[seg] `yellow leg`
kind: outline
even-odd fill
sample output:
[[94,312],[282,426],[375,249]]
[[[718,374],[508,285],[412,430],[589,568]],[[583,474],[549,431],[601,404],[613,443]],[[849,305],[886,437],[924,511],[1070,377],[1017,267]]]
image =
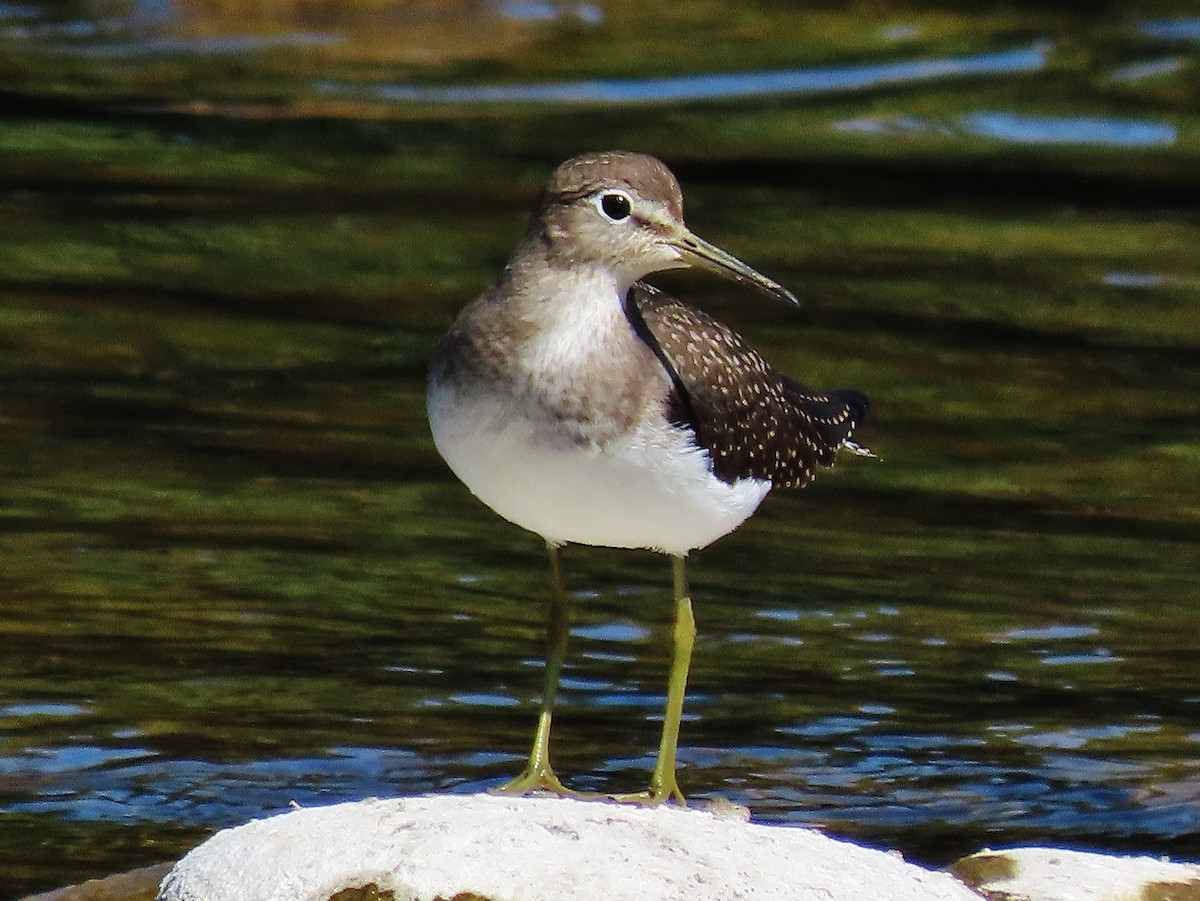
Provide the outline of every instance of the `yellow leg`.
[[643,792],[606,795],[570,790],[562,784],[551,765],[549,745],[553,710],[569,633],[567,604],[558,549],[550,546],[551,595],[547,608],[547,665],[543,695],[537,728],[528,763],[522,773],[507,783],[493,790],[494,793],[520,795],[542,790],[560,795],[584,799],[603,799],[654,806],[671,799],[686,807],[686,801],[676,779],[676,763],[679,734],[687,680],[696,631],[694,617],[686,583],[685,557],[672,557],[675,607],[674,648],[668,684],[668,694],[658,754],[649,789]]
[[674,798],[682,807],[687,805],[676,778],[676,759],[680,726],[687,680],[696,631],[694,617],[686,583],[685,557],[675,555],[672,559],[675,603],[674,650],[668,685],[668,694],[658,755],[648,791],[634,794],[610,796],[613,800],[644,804],[653,806]]
[[569,633],[569,622],[566,594],[562,577],[559,548],[549,545],[551,591],[546,610],[547,630],[547,661],[543,693],[537,728],[528,763],[522,773],[507,783],[493,790],[494,793],[520,795],[540,790],[562,795],[578,795],[563,785],[551,766],[549,746],[553,711]]

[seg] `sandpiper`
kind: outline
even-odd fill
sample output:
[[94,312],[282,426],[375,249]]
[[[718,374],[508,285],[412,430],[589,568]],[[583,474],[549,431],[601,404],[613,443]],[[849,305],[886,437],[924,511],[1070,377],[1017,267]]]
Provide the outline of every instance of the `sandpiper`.
[[752,514],[772,488],[802,488],[812,480],[816,467],[832,465],[839,448],[869,454],[851,440],[869,405],[857,390],[814,391],[773,368],[732,330],[640,280],[650,273],[697,266],[795,303],[792,292],[690,232],[683,222],[681,189],[667,166],[649,155],[615,151],[578,156],[557,167],[543,193],[526,233],[499,281],[463,310],[432,356],[428,383],[427,410],[437,449],[464,484],[499,515],[545,539],[550,555],[551,590],[547,613],[547,664],[540,716],[527,767],[498,791],[521,794],[541,790],[572,796],[550,765],[551,716],[570,629],[558,550],[567,543],[656,550],[672,557],[675,603],[674,652],[658,757],[648,791],[614,797],[641,802],[684,801],[675,774],[678,735],[695,627],[685,576],[685,556],[735,529]]

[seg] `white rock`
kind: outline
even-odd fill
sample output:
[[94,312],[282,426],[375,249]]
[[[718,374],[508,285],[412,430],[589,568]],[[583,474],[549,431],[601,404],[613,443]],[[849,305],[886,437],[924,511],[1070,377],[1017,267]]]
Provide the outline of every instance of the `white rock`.
[[1042,848],[1018,848],[1001,851],[983,851],[959,861],[952,869],[959,877],[994,901],[1139,901],[1200,899],[1200,866],[1146,857],[1124,857],[1077,851]]
[[828,838],[809,828],[758,825],[709,813],[665,807],[653,809],[559,799],[440,795],[391,800],[374,800],[291,812],[221,832],[186,856],[163,881],[159,901],[325,901],[338,891],[370,885],[394,892],[398,901],[432,901],[467,893],[507,901],[612,901],[660,899],[768,901],[772,899],[839,901],[979,901],[979,897],[949,875],[911,866],[895,855]]

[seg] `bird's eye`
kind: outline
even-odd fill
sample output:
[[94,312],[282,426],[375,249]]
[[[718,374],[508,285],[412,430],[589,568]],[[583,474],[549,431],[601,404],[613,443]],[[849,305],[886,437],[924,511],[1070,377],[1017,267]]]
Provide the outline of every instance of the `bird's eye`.
[[628,195],[616,191],[603,193],[599,199],[599,208],[606,217],[614,222],[621,221],[629,217],[631,213],[631,201]]

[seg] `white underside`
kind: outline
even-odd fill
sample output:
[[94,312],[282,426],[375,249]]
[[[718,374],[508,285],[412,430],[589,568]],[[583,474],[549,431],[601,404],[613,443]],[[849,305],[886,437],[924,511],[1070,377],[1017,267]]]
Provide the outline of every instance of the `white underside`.
[[530,420],[511,398],[501,394],[468,397],[445,385],[431,385],[428,399],[429,417],[436,446],[453,471],[476,496],[503,517],[557,544],[573,543],[624,548],[646,548],[679,555],[707,545],[736,528],[752,514],[771,488],[769,481],[746,479],[727,485],[712,474],[707,453],[690,441],[684,431],[644,422],[631,433],[600,448],[576,443],[557,431],[549,418]]

